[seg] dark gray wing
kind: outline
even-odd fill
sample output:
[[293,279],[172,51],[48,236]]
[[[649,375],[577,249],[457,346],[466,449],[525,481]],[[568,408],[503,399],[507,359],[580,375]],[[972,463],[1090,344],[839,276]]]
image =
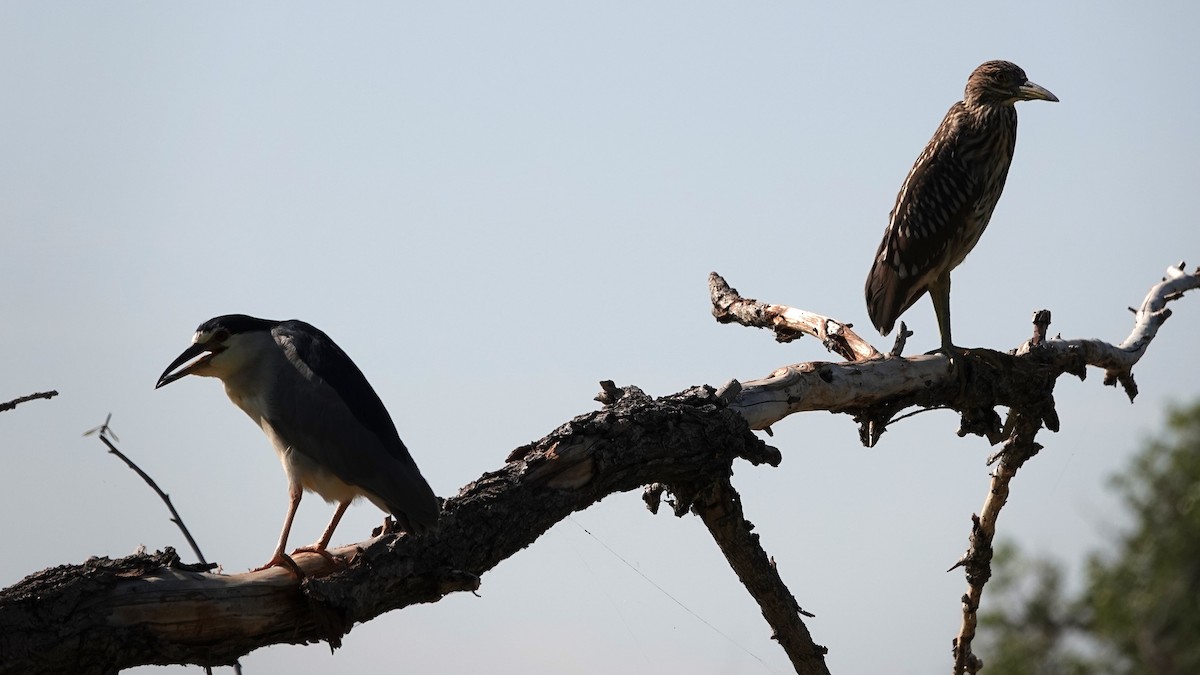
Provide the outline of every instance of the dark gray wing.
[[344,482],[368,490],[388,505],[393,514],[419,528],[435,525],[439,511],[437,500],[399,436],[389,413],[363,374],[348,356],[322,331],[306,323],[293,320],[279,323],[272,331],[273,336],[297,371],[312,386],[287,388],[288,402],[279,409],[298,411],[294,418],[267,420],[292,447],[314,459]]

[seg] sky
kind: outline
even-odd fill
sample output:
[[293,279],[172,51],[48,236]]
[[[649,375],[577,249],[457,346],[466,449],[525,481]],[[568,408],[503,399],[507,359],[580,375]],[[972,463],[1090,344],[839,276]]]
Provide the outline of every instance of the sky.
[[[1008,58],[1062,101],[1021,103],[1016,159],[988,232],[952,278],[955,342],[1010,350],[1029,337],[1034,310],[1053,311],[1052,334],[1120,342],[1130,332],[1134,307],[1170,264],[1200,262],[1194,202],[1200,167],[1198,7],[1185,3],[903,3],[523,2],[503,3],[113,3],[0,3],[0,307],[0,401],[55,388],[61,396],[0,413],[0,586],[48,566],[171,546],[189,554],[157,497],[85,431],[111,417],[122,448],[167,490],[209,559],[239,573],[269,559],[287,506],[284,476],[264,436],[226,398],[218,381],[191,377],[156,392],[154,382],[207,318],[228,313],[308,320],[332,336],[368,375],[433,489],[444,497],[501,464],[509,451],[590,410],[604,378],[662,396],[697,384],[756,379],[788,363],[834,359],[813,339],[777,345],[768,333],[712,321],[705,276],[716,270],[745,295],[850,321],[880,348],[892,345],[869,328],[861,288],[904,175],[979,62]],[[326,646],[273,646],[242,659],[248,675],[322,669],[343,672],[401,660],[406,672],[610,673],[633,668],[704,674],[791,672],[785,654],[697,518],[647,514],[638,493],[622,493],[573,516],[483,577],[479,597],[460,593],[356,626],[333,656]],[[946,570],[960,555],[989,483],[985,440],[955,437],[955,415],[936,411],[897,423],[872,450],[861,447],[849,417],[809,412],[774,425],[781,467],[734,466],[746,512],[800,604],[833,673],[923,673],[948,669],[965,579]],[[1038,436],[1045,449],[1017,475],[999,536],[1069,562],[1106,545],[1125,522],[1106,482],[1161,425],[1166,405],[1198,397],[1200,298],[1184,298],[1134,373],[1142,392],[1133,405],[1094,370],[1085,382],[1064,378],[1055,392],[1063,430]],[[335,546],[365,539],[382,514],[366,502],[352,507],[333,538]],[[923,299],[905,315],[914,353],[938,345],[932,307]],[[332,510],[314,495],[302,502],[291,543],[315,541]]]

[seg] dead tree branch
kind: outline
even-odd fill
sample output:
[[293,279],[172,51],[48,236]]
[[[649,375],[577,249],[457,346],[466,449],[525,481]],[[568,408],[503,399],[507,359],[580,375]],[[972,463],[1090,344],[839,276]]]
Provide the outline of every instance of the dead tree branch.
[[798,674],[829,674],[824,659],[827,649],[815,643],[800,615],[813,617],[802,609],[777,572],[774,560],[770,558],[760,544],[758,535],[752,532],[753,526],[743,515],[740,497],[729,481],[725,479],[711,484],[704,490],[692,507],[706,525],[742,583],[758,603],[766,620],[775,630],[773,636],[789,656]]
[[[954,675],[976,674],[984,664],[971,650],[983,588],[991,574],[990,563],[998,516],[1008,498],[1011,481],[1023,464],[1043,448],[1033,440],[1039,429],[1037,421],[1019,411],[1013,411],[1006,426],[1006,442],[1002,449],[987,461],[993,468],[989,489],[979,516],[974,516],[968,549],[956,565],[965,567],[968,590],[962,597],[963,619],[959,633],[953,641]],[[1166,304],[1182,297],[1185,292],[1200,287],[1200,269],[1191,275],[1185,274],[1183,262],[1168,269],[1166,276],[1150,289],[1139,308],[1133,311],[1136,319],[1131,333],[1120,345],[1114,346],[1098,340],[1074,340],[1046,339],[1051,314],[1045,310],[1034,314],[1034,336],[1016,351],[1017,357],[1030,356],[1040,351],[1049,351],[1058,354],[1081,354],[1085,364],[1105,370],[1104,384],[1112,387],[1119,382],[1132,403],[1138,392],[1131,370],[1145,353],[1158,330],[1171,314]],[[1081,368],[1071,372],[1084,379],[1086,371]]]
[[[906,358],[880,357],[860,348],[847,350],[837,341],[822,340],[828,349],[847,357],[851,363],[810,362],[780,368],[762,380],[729,383],[730,408],[742,413],[754,429],[764,429],[790,414],[811,409],[850,413],[860,424],[860,441],[872,446],[900,412],[908,408],[949,408],[961,413],[960,436],[971,433],[987,437],[992,444],[1005,443],[987,462],[994,465],[986,499],[979,515],[973,515],[968,550],[952,568],[964,567],[969,589],[962,597],[962,626],[953,642],[954,674],[977,673],[984,664],[971,650],[983,588],[991,574],[992,547],[998,516],[1008,498],[1012,479],[1023,464],[1043,448],[1033,439],[1042,427],[1056,432],[1060,425],[1053,398],[1054,383],[1063,373],[1085,378],[1087,365],[1105,370],[1104,385],[1120,384],[1132,402],[1138,391],[1131,372],[1171,312],[1165,305],[1200,287],[1200,270],[1187,275],[1181,262],[1150,290],[1135,314],[1134,328],[1119,346],[1096,339],[1075,340],[1047,339],[1050,313],[1044,309],[1034,314],[1034,337],[1008,354],[980,349],[967,350],[952,369],[944,354]],[[766,305],[742,298],[715,272],[708,281],[717,320],[778,329],[784,317],[807,317],[803,323],[817,328],[802,332],[820,336],[820,326],[846,326],[840,322],[777,305]],[[1001,426],[998,405],[1010,409],[1005,423]],[[789,322],[785,335],[795,333]]]
[[17,398],[0,404],[0,412],[2,412],[14,409],[17,405],[34,400],[41,399],[49,399],[59,395],[56,389],[44,392],[39,392]]
[[865,361],[881,356],[877,350],[853,331],[851,325],[810,312],[782,305],[765,304],[749,298],[743,298],[716,272],[709,274],[709,287],[713,315],[719,323],[739,323],[747,326],[765,328],[773,331],[778,342],[787,343],[806,335],[816,337],[826,349],[839,355],[849,361]]
[[[744,415],[753,429],[764,429],[793,413],[815,410],[852,413],[860,423],[862,440],[872,446],[895,415],[909,407],[944,407],[958,411],[962,417],[960,432],[987,436],[994,444],[1004,440],[994,407],[1003,406],[1040,414],[1046,427],[1056,431],[1058,423],[1051,396],[1054,379],[1065,373],[1085,378],[1087,365],[1105,370],[1105,385],[1120,383],[1131,398],[1137,394],[1131,371],[1171,312],[1165,304],[1200,286],[1200,275],[1184,273],[1182,264],[1168,269],[1166,278],[1152,288],[1135,314],[1135,325],[1129,336],[1118,346],[1096,339],[1045,340],[1034,350],[1032,339],[1008,354],[981,349],[969,350],[963,373],[953,372],[945,355],[935,354],[901,358],[870,358],[841,363],[809,362],[781,367],[763,379],[739,382],[741,390],[729,405]],[[724,303],[737,305],[740,297],[716,274],[710,275],[710,292]],[[744,325],[762,328],[763,323],[754,316],[732,319]],[[758,305],[772,309],[774,316],[797,314],[780,305]],[[820,317],[839,326],[849,325]]]
[[[963,600],[963,626],[955,643],[956,672],[976,672],[982,663],[971,653],[976,611],[988,576],[995,524],[1017,469],[1041,448],[1033,439],[1041,428],[1058,429],[1052,389],[1061,374],[1084,376],[1087,365],[1105,369],[1107,384],[1121,383],[1131,398],[1136,392],[1131,372],[1170,313],[1165,304],[1200,286],[1200,274],[1184,274],[1182,264],[1152,290],[1137,312],[1132,335],[1118,346],[1099,341],[1047,339],[1048,313],[1038,320],[1034,339],[1010,353],[968,349],[952,370],[945,356],[886,357],[855,335],[848,324],[791,308],[745,300],[714,274],[709,281],[718,320],[771,328],[782,339],[810,333],[849,363],[809,362],[781,368],[762,380],[727,383],[719,393],[706,386],[653,400],[636,388],[602,384],[602,409],[575,418],[536,443],[516,449],[502,468],[485,474],[445,502],[439,530],[421,538],[387,535],[334,551],[345,559],[337,565],[314,553],[296,556],[307,577],[302,583],[280,568],[225,577],[182,564],[174,551],[60,567],[39,572],[0,593],[0,674],[54,672],[109,673],[138,664],[188,663],[223,666],[261,645],[326,641],[335,648],[354,624],[415,603],[436,601],[450,592],[478,589],[481,575],[534,541],[557,522],[611,494],[647,486],[644,497],[653,510],[670,491],[676,515],[698,514],[761,609],[798,673],[825,673],[824,648],[813,642],[798,606],[745,518],[729,478],[734,459],[777,466],[782,456],[751,433],[796,412],[819,409],[849,414],[859,423],[861,441],[872,445],[902,410],[942,406],[960,412],[959,434],[975,433],[1005,444],[997,456],[989,492],[961,562],[969,581]],[[1010,409],[1002,425],[997,406]]]

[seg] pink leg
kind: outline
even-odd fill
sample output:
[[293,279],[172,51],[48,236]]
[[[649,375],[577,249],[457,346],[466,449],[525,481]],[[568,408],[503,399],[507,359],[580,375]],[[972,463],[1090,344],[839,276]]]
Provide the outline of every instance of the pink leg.
[[289,487],[289,493],[290,503],[279,541],[272,558],[268,563],[252,571],[259,571],[278,566],[287,567],[301,577],[305,576],[292,559],[283,553],[290,531],[296,513],[303,494],[303,489],[299,483],[292,483]]
[[326,549],[336,528],[345,512],[351,504],[351,500],[345,500],[339,504],[329,524],[322,535],[320,541],[314,546],[322,550]]
[[334,564],[341,562],[326,550],[329,543],[336,528],[345,512],[351,503],[351,499],[339,503],[339,504],[332,519],[322,535],[321,539],[316,543],[312,545],[299,548],[292,553],[305,552],[313,552],[321,555]]

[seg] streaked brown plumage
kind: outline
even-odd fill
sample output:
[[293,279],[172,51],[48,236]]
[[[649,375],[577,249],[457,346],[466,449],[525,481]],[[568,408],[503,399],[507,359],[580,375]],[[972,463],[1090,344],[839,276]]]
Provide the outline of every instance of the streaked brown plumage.
[[875,327],[886,336],[900,316],[928,290],[938,319],[942,352],[952,348],[949,305],[950,272],[959,265],[980,239],[1002,192],[1015,147],[1017,123],[1015,101],[1036,99],[1059,101],[1051,92],[1029,81],[1022,69],[1008,61],[989,61],[976,68],[968,79],[963,100],[953,105],[910,171],[899,192],[865,286],[868,313]]

